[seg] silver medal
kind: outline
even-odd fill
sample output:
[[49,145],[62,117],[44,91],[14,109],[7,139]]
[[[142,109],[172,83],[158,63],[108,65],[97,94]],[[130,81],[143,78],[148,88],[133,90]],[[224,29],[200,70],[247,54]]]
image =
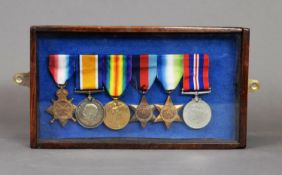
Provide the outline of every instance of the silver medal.
[[77,120],[80,125],[86,128],[95,128],[97,127],[103,122],[104,118],[104,109],[102,104],[101,103],[90,96],[82,101],[78,106],[76,109],[75,114]]
[[183,112],[183,119],[186,124],[187,125],[192,128],[195,129],[200,129],[206,126],[207,126],[211,119],[211,109],[209,105],[206,102],[199,98],[193,98],[189,103],[185,105]]

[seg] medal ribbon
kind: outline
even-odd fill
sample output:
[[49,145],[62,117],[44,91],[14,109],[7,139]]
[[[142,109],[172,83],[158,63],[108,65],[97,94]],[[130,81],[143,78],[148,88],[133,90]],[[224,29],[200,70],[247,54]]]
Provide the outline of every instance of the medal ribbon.
[[169,54],[165,55],[159,55],[158,58],[157,77],[158,79],[161,83],[164,89],[168,91],[170,90],[174,90],[177,86],[182,77],[183,73],[183,59],[184,55],[180,54]]
[[58,55],[49,55],[49,70],[55,82],[59,85],[64,85],[65,83],[73,74],[74,73],[73,60],[70,55],[56,54]]
[[199,54],[195,53],[191,57],[187,54],[184,55],[184,66],[183,85],[183,91],[205,91],[210,89],[209,80],[209,58],[208,54]]
[[103,82],[110,96],[114,97],[118,97],[121,96],[130,80],[131,80],[132,68],[132,58],[131,56],[121,55],[107,55],[104,60],[104,70],[103,74],[104,78],[103,77]]
[[144,54],[140,55],[134,55],[133,58],[133,76],[140,90],[145,92],[148,91],[153,83],[156,77],[157,73],[157,55],[153,55]]
[[83,90],[92,90],[101,89],[102,87],[102,62],[98,55],[81,55],[80,54],[78,63],[76,65],[76,89]]

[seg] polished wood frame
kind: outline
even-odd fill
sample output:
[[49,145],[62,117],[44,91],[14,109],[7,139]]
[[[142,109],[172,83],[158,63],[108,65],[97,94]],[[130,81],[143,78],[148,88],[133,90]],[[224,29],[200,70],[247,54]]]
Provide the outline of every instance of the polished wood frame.
[[[111,149],[227,149],[244,148],[246,147],[247,127],[247,112],[248,78],[249,50],[249,41],[250,33],[248,28],[232,27],[172,27],[150,26],[32,26],[30,32],[30,144],[31,148],[88,148]],[[203,140],[169,139],[133,139],[129,138],[115,139],[117,138],[109,139],[74,139],[50,141],[43,141],[38,138],[38,121],[37,110],[38,108],[37,103],[38,99],[37,82],[37,33],[45,32],[88,33],[96,32],[97,33],[139,33],[239,33],[241,37],[240,69],[238,77],[239,85],[239,96],[238,98],[239,102],[238,106],[239,110],[238,133],[238,140],[233,142],[229,142],[218,140]]]

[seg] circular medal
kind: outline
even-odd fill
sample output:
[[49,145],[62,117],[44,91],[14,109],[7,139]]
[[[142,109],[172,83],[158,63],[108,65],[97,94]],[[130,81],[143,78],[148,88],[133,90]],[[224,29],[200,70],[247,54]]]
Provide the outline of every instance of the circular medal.
[[124,103],[118,100],[114,100],[108,103],[104,106],[105,112],[104,124],[109,128],[114,130],[118,130],[123,128],[129,123],[130,119],[130,111],[127,105]]
[[97,127],[103,122],[104,118],[104,109],[102,104],[98,101],[93,98],[86,98],[79,104],[75,112],[76,118],[81,126],[85,127],[86,128],[95,128]]
[[187,104],[186,105],[184,108],[183,113],[183,117],[185,124],[194,129],[200,129],[204,127],[210,122],[211,118],[211,109],[209,105],[204,101],[199,98],[198,102],[194,99]]

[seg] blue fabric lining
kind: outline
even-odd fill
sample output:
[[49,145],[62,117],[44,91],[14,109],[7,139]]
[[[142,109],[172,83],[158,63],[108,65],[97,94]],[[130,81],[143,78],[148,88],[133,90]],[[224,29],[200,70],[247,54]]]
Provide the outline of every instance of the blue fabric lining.
[[[38,138],[43,140],[77,138],[116,138],[120,137],[137,138],[158,138],[181,139],[212,139],[235,140],[237,136],[238,109],[237,108],[238,101],[237,96],[237,79],[240,56],[241,39],[239,33],[227,34],[162,34],[104,33],[39,33],[37,38],[38,86],[38,101],[39,133]],[[71,54],[75,55],[84,54],[182,54],[184,53],[208,53],[210,57],[210,82],[212,89],[211,94],[200,96],[211,106],[212,112],[212,119],[208,126],[202,129],[196,130],[189,128],[183,123],[173,123],[171,129],[166,129],[163,123],[149,123],[144,130],[139,123],[131,123],[125,128],[118,131],[114,131],[107,128],[102,124],[97,129],[87,129],[82,127],[77,123],[69,121],[63,129],[57,121],[52,125],[48,122],[53,118],[45,111],[51,104],[51,99],[56,99],[55,93],[57,89],[56,85],[51,76],[48,69],[48,54]],[[157,79],[149,91],[146,96],[150,104],[163,104],[167,96]],[[141,96],[131,83],[127,88],[120,100],[129,104],[138,104],[140,100]],[[75,75],[68,82],[67,87],[69,94],[69,98],[73,98],[73,104],[78,105],[80,101],[87,97],[87,95],[74,93],[75,85]],[[175,104],[185,104],[191,100],[192,96],[181,95],[182,82],[172,94],[172,99]],[[94,94],[95,98],[104,104],[112,100],[106,93]]]

